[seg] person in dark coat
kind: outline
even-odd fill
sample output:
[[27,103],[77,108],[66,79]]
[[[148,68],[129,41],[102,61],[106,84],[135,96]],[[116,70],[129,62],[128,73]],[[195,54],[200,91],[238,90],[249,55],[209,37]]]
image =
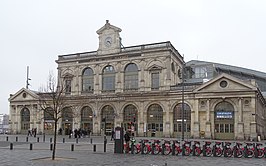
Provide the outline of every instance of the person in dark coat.
[[124,136],[125,141],[126,143],[126,147],[125,152],[128,153],[129,152],[129,148],[130,136],[129,132],[127,131]]

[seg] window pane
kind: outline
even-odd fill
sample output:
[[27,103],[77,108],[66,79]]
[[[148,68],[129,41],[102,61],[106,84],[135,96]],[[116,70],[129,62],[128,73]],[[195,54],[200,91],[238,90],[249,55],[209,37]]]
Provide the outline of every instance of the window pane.
[[151,88],[154,89],[159,89],[159,72],[155,73],[152,73],[151,76],[152,77],[151,82],[152,80],[151,84]]

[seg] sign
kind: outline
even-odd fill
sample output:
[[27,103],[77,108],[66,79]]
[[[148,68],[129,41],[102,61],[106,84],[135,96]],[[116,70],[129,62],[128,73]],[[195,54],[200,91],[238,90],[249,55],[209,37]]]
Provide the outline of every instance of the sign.
[[120,130],[116,130],[115,133],[115,139],[121,139]]
[[233,112],[216,112],[216,118],[225,119],[229,119],[233,118]]

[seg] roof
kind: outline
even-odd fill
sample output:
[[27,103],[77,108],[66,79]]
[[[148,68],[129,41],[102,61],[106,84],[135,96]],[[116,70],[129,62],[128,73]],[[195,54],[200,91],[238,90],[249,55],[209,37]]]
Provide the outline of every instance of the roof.
[[198,65],[196,66],[201,65],[212,65],[214,68],[219,69],[230,71],[236,71],[234,72],[244,73],[249,75],[253,75],[258,77],[265,78],[266,80],[266,73],[254,70],[241,67],[234,66],[223,64],[211,62],[204,61],[192,60],[186,63],[187,66]]

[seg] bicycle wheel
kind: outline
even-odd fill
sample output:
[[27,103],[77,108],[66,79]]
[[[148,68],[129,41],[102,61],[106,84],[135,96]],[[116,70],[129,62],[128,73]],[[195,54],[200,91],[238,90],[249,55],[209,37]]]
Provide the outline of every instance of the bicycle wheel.
[[210,148],[206,148],[206,156],[210,157],[212,154],[212,149]]
[[143,149],[144,154],[148,154],[149,153],[148,148],[147,146],[144,146]]
[[201,149],[200,148],[196,148],[195,151],[195,156],[200,156],[201,152]]
[[164,153],[165,155],[169,155],[171,152],[171,148],[168,146],[166,146]]
[[154,153],[155,155],[159,154],[160,150],[160,147],[159,146],[155,146],[154,149]]
[[139,151],[136,145],[134,145],[134,150],[133,148],[134,154],[138,154],[139,152]]

